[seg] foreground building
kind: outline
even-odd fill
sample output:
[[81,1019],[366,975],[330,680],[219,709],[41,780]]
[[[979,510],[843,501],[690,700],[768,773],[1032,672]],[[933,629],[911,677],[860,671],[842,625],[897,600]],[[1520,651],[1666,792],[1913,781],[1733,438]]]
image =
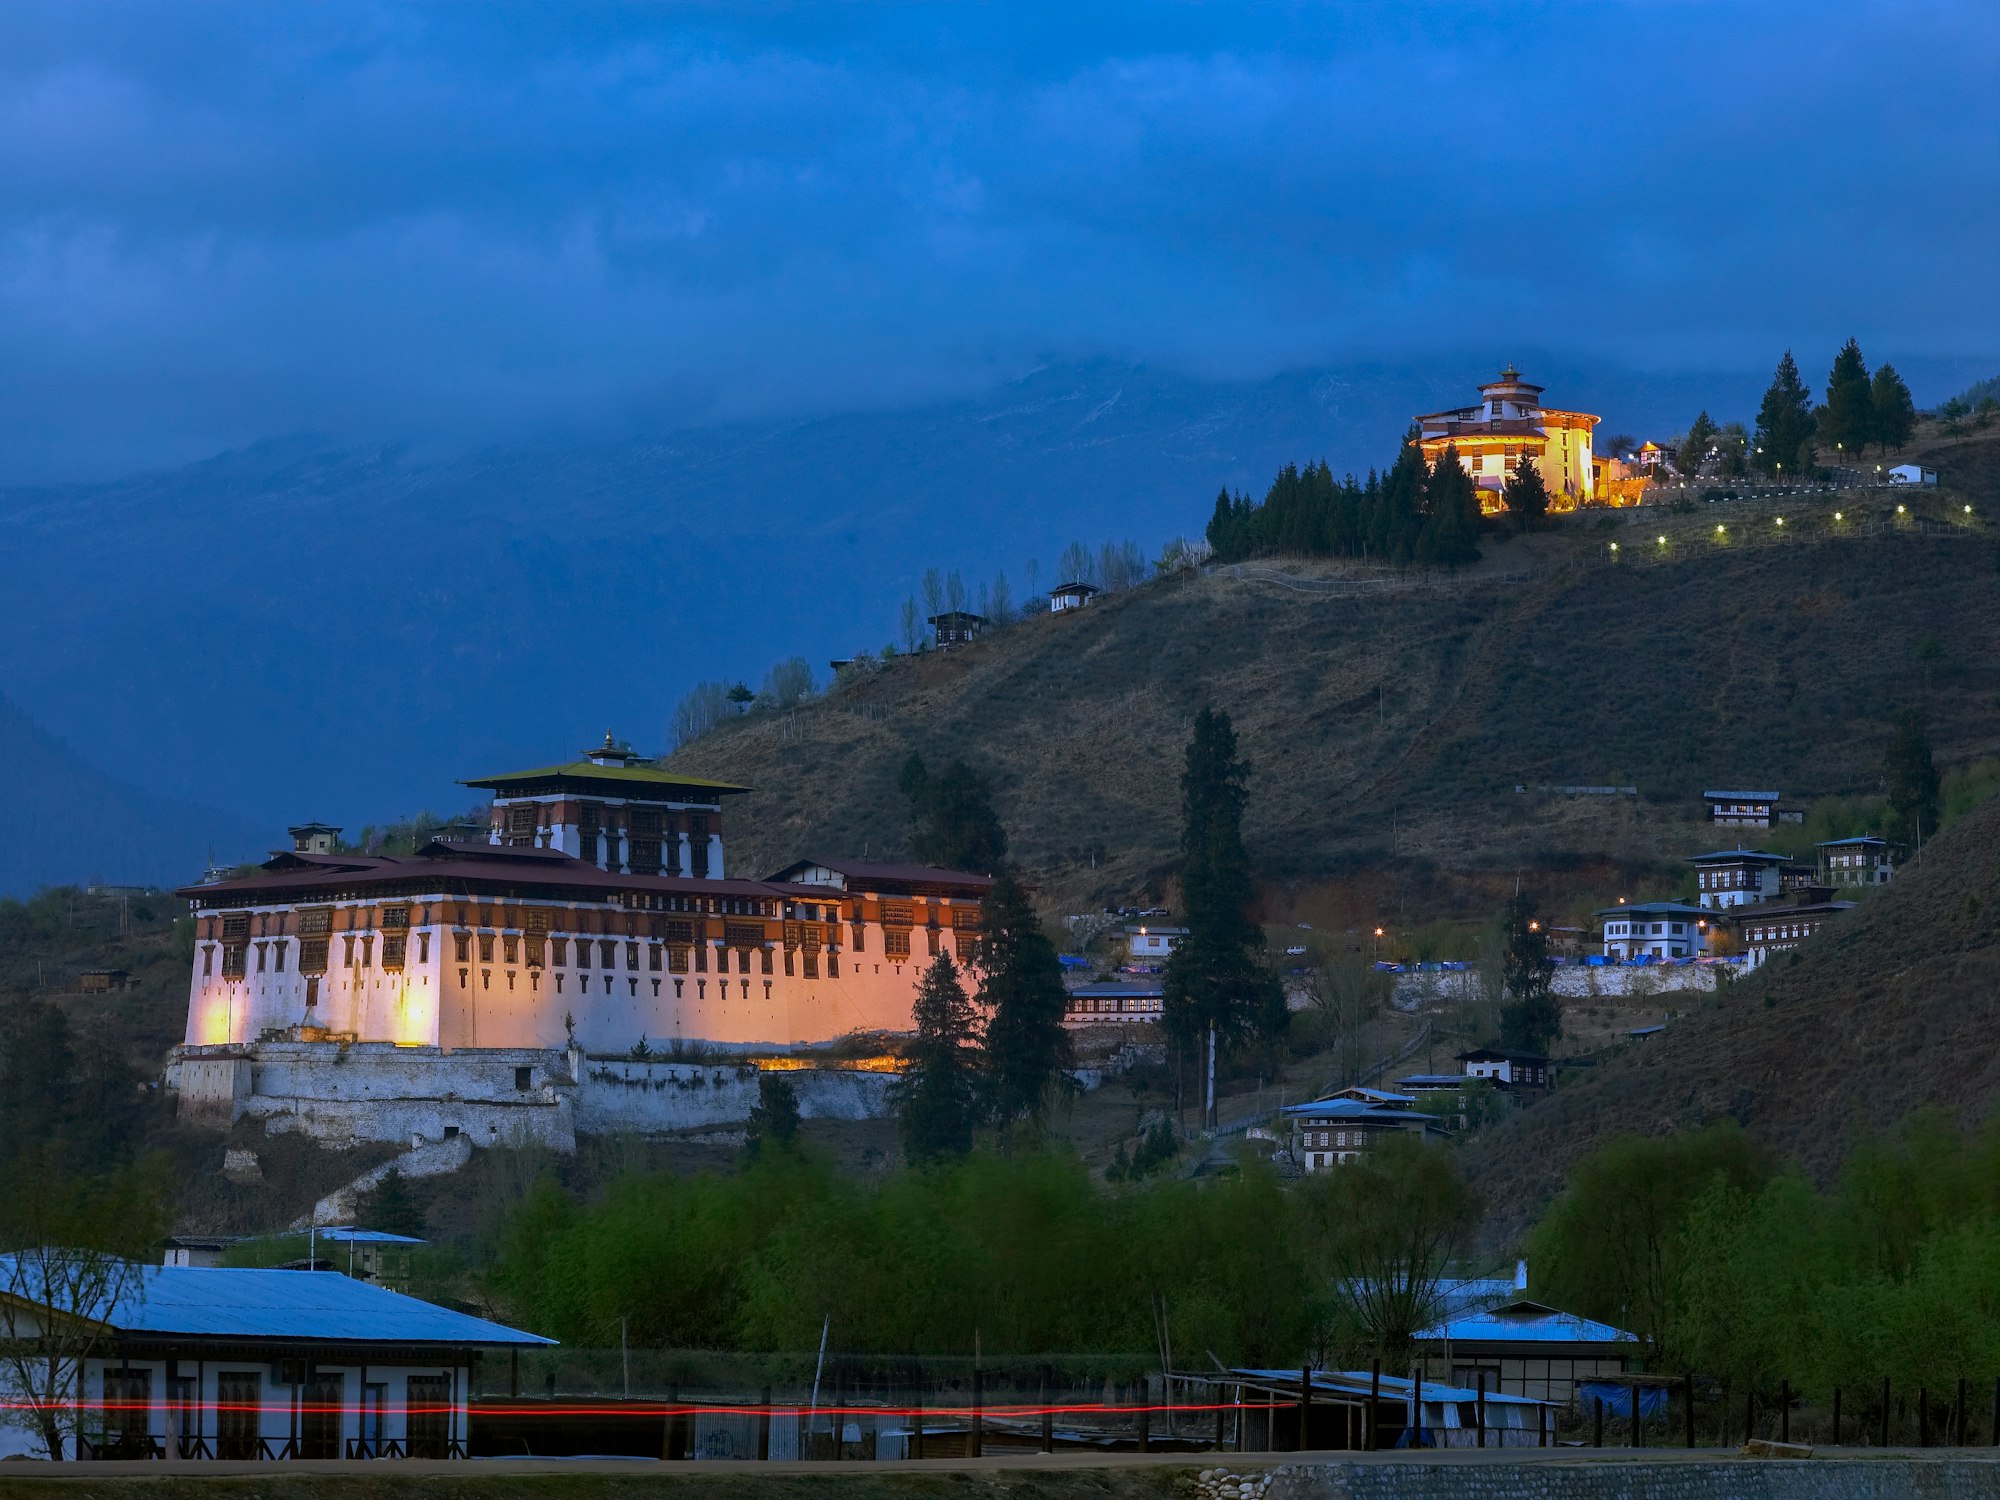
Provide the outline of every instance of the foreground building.
[[[0,1324],[12,1338],[36,1338],[44,1323],[88,1319],[102,1330],[72,1380],[65,1426],[77,1435],[77,1457],[261,1459],[466,1456],[469,1379],[482,1353],[551,1345],[552,1341],[325,1271],[133,1266],[101,1302],[71,1308],[62,1292],[43,1297],[36,1264],[7,1258],[0,1269]],[[40,1452],[40,1439],[12,1426],[0,1428],[0,1456]],[[8,1391],[10,1400],[41,1393]]]
[[381,1140],[470,1134],[477,1143],[520,1137],[565,1146],[593,1078],[613,1116],[662,1128],[711,1120],[723,1087],[755,1087],[742,1068],[701,1070],[714,1053],[783,1052],[865,1033],[907,1031],[920,970],[941,953],[969,960],[990,880],[963,872],[857,861],[801,861],[762,881],[686,873],[721,869],[720,797],[742,789],[668,776],[609,742],[579,762],[475,782],[497,792],[485,840],[432,840],[408,855],[283,850],[252,873],[188,888],[196,939],[185,1034],[168,1067],[184,1113],[237,1118],[246,1113],[285,1115],[284,1128]]
[[1477,486],[1483,513],[1495,513],[1502,509],[1501,491],[1524,462],[1539,467],[1553,511],[1571,510],[1596,500],[1596,470],[1592,448],[1597,416],[1546,407],[1540,402],[1544,387],[1525,381],[1511,365],[1495,380],[1479,387],[1481,399],[1478,405],[1424,414],[1416,417],[1424,459],[1433,464],[1447,449],[1454,450]]

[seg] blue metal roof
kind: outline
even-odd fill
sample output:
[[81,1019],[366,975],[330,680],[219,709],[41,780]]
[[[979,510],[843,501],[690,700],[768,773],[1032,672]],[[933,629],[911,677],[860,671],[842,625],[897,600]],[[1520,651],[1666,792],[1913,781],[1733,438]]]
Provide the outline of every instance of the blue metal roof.
[[[1311,1372],[1313,1391],[1337,1395],[1366,1397],[1374,1384],[1384,1400],[1409,1400],[1414,1380],[1385,1373],[1378,1377],[1369,1371],[1316,1371]],[[1478,1391],[1426,1379],[1421,1385],[1424,1401],[1452,1404],[1477,1402]],[[1296,1387],[1301,1374],[1298,1369],[1280,1370],[1237,1368],[1228,1371],[1229,1375],[1272,1385]],[[1535,1406],[1560,1404],[1488,1389],[1484,1397],[1489,1404]]]
[[1781,794],[1776,791],[1704,791],[1704,799],[1745,801],[1749,802],[1762,801],[1774,802],[1780,799]]
[[1686,862],[1696,864],[1748,862],[1758,862],[1783,864],[1791,862],[1790,857],[1766,851],[1739,848],[1732,850],[1719,850],[1688,857]]
[[429,1242],[420,1238],[380,1231],[367,1230],[348,1226],[320,1226],[310,1232],[318,1237],[334,1243],[368,1245],[422,1245]]
[[1886,846],[1890,843],[1886,838],[1870,835],[1865,835],[1819,842],[1818,848],[1834,848],[1852,846]]
[[[100,1305],[77,1310],[122,1332],[192,1337],[454,1345],[550,1345],[557,1342],[358,1281],[336,1272],[251,1268],[201,1268],[134,1265],[132,1286],[107,1307]],[[5,1257],[4,1283],[30,1289],[37,1282],[32,1265],[15,1269],[12,1257]]]
[[1497,1307],[1471,1308],[1449,1315],[1415,1335],[1422,1339],[1487,1342],[1594,1343],[1638,1343],[1635,1335],[1611,1326],[1523,1299]]
[[1308,1103],[1286,1106],[1282,1112],[1287,1116],[1306,1115],[1368,1120],[1390,1120],[1407,1123],[1413,1120],[1428,1118],[1421,1112],[1402,1108],[1388,1108],[1352,1099],[1330,1098]]

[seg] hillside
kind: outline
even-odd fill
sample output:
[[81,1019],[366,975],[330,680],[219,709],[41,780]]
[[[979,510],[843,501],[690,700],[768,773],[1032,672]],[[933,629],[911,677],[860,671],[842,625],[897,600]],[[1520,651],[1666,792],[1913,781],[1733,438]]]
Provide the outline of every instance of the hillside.
[[[1792,799],[1874,792],[1889,718],[1904,703],[1926,702],[1944,763],[2000,752],[2000,598],[1992,533],[1978,523],[1917,532],[1880,491],[1874,500],[1792,505],[1788,532],[1775,526],[1772,500],[1673,515],[1647,510],[1574,519],[1548,536],[1488,542],[1486,562],[1462,577],[1421,579],[1324,564],[1215,570],[1198,580],[1152,583],[1067,615],[1036,618],[969,648],[898,661],[790,714],[736,720],[681,753],[673,763],[756,788],[732,808],[732,861],[762,872],[809,851],[899,854],[905,819],[894,776],[907,752],[964,757],[990,774],[1018,857],[1064,910],[1157,887],[1171,863],[1177,831],[1179,762],[1192,713],[1209,702],[1229,709],[1255,771],[1247,837],[1260,871],[1282,887],[1337,878],[1388,912],[1449,909],[1451,881],[1511,882],[1517,870],[1561,871],[1560,888],[1614,891],[1712,835],[1695,823],[1701,790],[1719,784],[1776,784]],[[1575,784],[1636,786],[1638,797],[1541,797],[1534,788]],[[1712,539],[1721,515],[1733,529],[1727,546]],[[1960,509],[1951,496],[1932,492],[1939,514]]]
[[13,789],[0,811],[0,896],[26,896],[45,884],[85,884],[99,879],[116,884],[176,884],[198,879],[210,857],[232,861],[271,845],[246,823],[209,809],[151,793],[110,775],[43,730],[17,706],[0,695],[0,759]]
[[1986,1119],[2000,1088],[2000,914],[2000,799],[1991,799],[1950,829],[1889,887],[1827,929],[1811,944],[1675,1022],[1666,1033],[1638,1045],[1471,1143],[1467,1170],[1481,1183],[1494,1217],[1487,1230],[1498,1241],[1518,1231],[1561,1186],[1567,1167],[1605,1138],[1622,1132],[1662,1133],[1733,1117],[1758,1139],[1824,1177],[1856,1136],[1883,1128],[1922,1106],[1940,1106],[1967,1123]]
[[[616,730],[647,750],[662,745],[675,703],[698,680],[759,678],[773,661],[802,652],[819,663],[892,638],[899,604],[929,567],[960,570],[975,591],[1004,568],[1021,598],[1032,558],[1048,572],[1067,543],[1132,538],[1149,548],[1202,525],[1219,485],[1261,490],[1283,463],[1324,457],[1340,470],[1386,461],[1410,414],[1469,397],[1487,362],[1440,356],[1422,362],[1318,367],[1257,380],[1201,379],[1108,361],[1053,363],[973,395],[900,408],[701,428],[677,426],[671,414],[618,431],[465,451],[418,440],[384,447],[296,437],[106,483],[0,488],[0,549],[11,565],[0,599],[0,686],[53,734],[169,796],[227,803],[269,829],[310,817],[353,826],[463,805],[454,779],[494,765],[538,765]],[[1624,432],[1676,431],[1700,408],[1754,408],[1763,372],[1659,375],[1534,358],[1536,377]],[[1910,376],[1924,390],[1953,391],[1985,368],[1954,361]]]

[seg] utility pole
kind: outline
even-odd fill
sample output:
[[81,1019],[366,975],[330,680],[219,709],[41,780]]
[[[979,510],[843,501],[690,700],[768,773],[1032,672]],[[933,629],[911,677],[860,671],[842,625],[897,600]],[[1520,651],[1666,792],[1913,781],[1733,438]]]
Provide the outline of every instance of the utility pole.
[[1216,1103],[1216,1029],[1212,1022],[1208,1031],[1207,1064],[1207,1095],[1206,1124],[1212,1130],[1219,1128]]

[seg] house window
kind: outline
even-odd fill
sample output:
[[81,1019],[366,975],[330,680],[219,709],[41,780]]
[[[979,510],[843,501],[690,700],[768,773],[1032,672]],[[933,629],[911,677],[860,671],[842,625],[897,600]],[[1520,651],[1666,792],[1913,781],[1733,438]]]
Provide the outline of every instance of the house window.
[[502,946],[504,961],[509,964],[514,964],[518,962],[519,948],[519,940],[515,935],[509,934],[502,937]]
[[608,970],[616,968],[616,943],[610,940],[599,940],[599,956],[601,960],[601,967]]
[[683,974],[690,971],[690,951],[687,947],[671,946],[668,950],[668,960],[669,972]]
[[244,978],[246,966],[247,945],[240,943],[235,944],[225,944],[222,951],[223,955],[222,974],[225,978]]
[[520,1092],[526,1092],[532,1089],[532,1066],[517,1066],[514,1070],[515,1089]]
[[410,925],[410,910],[407,905],[384,907],[381,912],[380,928],[386,932],[405,931]]
[[382,959],[382,966],[388,970],[402,970],[405,966],[407,935],[403,933],[384,933]]
[[489,963],[493,961],[494,955],[494,936],[489,933],[483,933],[478,936],[479,958],[481,963]]
[[884,928],[884,954],[893,960],[908,959],[911,955],[911,936],[909,928]]

